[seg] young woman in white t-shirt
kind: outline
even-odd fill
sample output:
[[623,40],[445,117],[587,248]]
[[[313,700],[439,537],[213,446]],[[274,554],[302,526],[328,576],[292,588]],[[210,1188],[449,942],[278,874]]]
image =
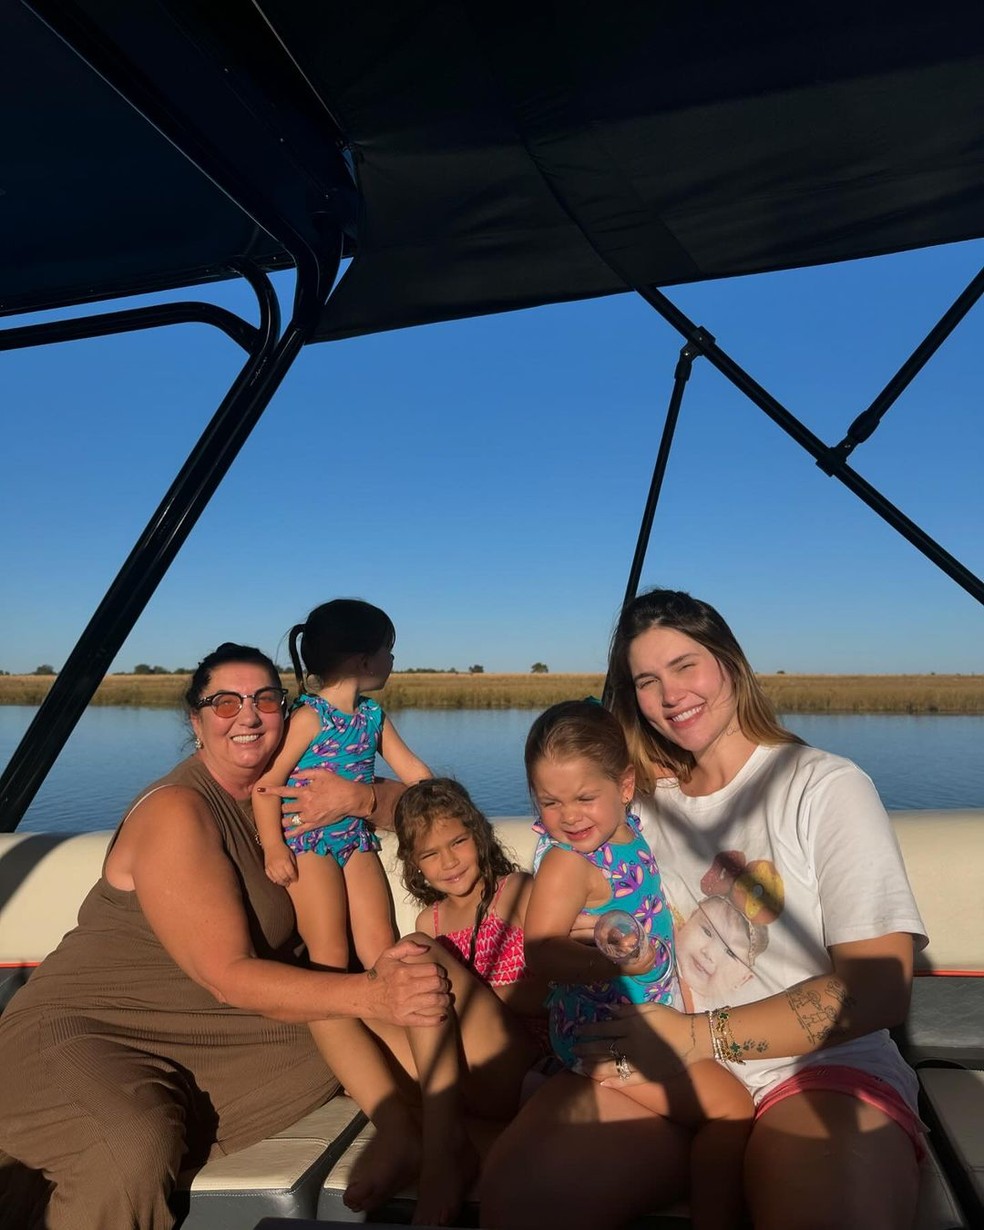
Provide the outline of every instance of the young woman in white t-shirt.
[[567,1227],[612,1227],[685,1194],[685,1139],[674,1125],[644,1117],[621,1090],[611,1052],[625,1055],[639,1080],[657,1080],[713,1056],[747,1084],[758,1115],[746,1150],[745,1195],[755,1230],[837,1226],[841,1230],[901,1230],[912,1225],[918,1192],[922,1126],[915,1111],[916,1082],[886,1031],[903,1020],[909,1002],[914,948],[927,942],[890,822],[869,779],[853,763],[807,746],[779,723],[733,634],[716,610],[684,593],[654,589],[625,606],[614,634],[608,669],[614,709],[626,733],[643,799],[639,810],[678,928],[700,931],[680,965],[685,1012],[657,1004],[622,1010],[621,1019],[586,1029],[581,1054],[594,1084],[555,1077],[538,1092],[499,1143],[486,1168],[483,1223],[503,1228],[536,1224],[538,1212]]

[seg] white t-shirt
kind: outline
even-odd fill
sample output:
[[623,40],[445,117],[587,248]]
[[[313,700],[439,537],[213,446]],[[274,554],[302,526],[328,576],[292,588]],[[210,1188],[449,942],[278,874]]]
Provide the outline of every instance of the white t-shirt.
[[[874,938],[893,932],[910,932],[921,949],[927,942],[892,826],[870,779],[850,761],[807,746],[788,744],[757,748],[731,783],[705,797],[686,797],[673,780],[659,784],[653,797],[636,801],[644,832],[652,847],[674,917],[677,960],[687,1011],[758,1001],[830,968],[829,945]],[[798,1070],[810,1065],[847,1064],[887,1080],[915,1109],[916,1081],[885,1029],[808,1055],[789,1059],[750,1060],[728,1068],[746,1084],[755,1100]]]

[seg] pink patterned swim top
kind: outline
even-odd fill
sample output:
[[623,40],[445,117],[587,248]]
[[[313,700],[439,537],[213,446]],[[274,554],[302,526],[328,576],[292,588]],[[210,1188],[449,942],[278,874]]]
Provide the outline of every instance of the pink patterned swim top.
[[[473,973],[490,987],[511,985],[525,976],[524,935],[522,927],[507,923],[494,912],[504,881],[501,881],[487,914],[479,926],[475,949]],[[474,926],[440,934],[439,908],[436,902],[433,907],[433,922],[436,940],[452,955],[467,965]]]

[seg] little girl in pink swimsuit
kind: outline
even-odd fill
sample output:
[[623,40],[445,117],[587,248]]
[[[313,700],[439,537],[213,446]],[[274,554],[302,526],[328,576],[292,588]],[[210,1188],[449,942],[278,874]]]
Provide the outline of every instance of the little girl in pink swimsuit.
[[409,893],[424,906],[416,921],[417,930],[429,935],[495,993],[500,1000],[525,1021],[538,1041],[546,1039],[545,985],[531,976],[525,965],[523,924],[533,877],[517,869],[504,852],[489,821],[477,808],[463,786],[451,779],[436,778],[412,786],[399,801],[395,818],[404,883]]
[[429,958],[445,965],[454,990],[455,1010],[442,1026],[414,1031],[412,1065],[403,1064],[419,1079],[422,1102],[422,1160],[415,1224],[444,1225],[451,1224],[477,1173],[483,1140],[470,1134],[476,1120],[507,1122],[516,1114],[523,1098],[543,1076],[540,1065],[554,1063],[548,1051],[544,985],[525,970],[523,925],[532,877],[517,870],[504,853],[491,826],[461,786],[451,779],[432,779],[410,786],[398,802],[394,818],[405,887],[423,906],[414,938],[431,947]]

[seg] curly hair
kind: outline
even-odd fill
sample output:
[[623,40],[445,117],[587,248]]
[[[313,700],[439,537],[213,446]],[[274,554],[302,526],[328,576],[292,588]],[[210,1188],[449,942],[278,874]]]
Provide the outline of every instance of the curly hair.
[[452,778],[433,778],[416,783],[406,790],[397,803],[394,818],[394,826],[398,841],[398,853],[402,866],[402,881],[409,894],[423,905],[430,905],[445,899],[446,895],[431,886],[415,861],[414,853],[419,841],[440,820],[458,820],[472,837],[475,844],[483,890],[476,912],[467,964],[473,966],[478,931],[490,907],[501,879],[518,870],[501,845],[490,822],[476,806],[465,788]]

